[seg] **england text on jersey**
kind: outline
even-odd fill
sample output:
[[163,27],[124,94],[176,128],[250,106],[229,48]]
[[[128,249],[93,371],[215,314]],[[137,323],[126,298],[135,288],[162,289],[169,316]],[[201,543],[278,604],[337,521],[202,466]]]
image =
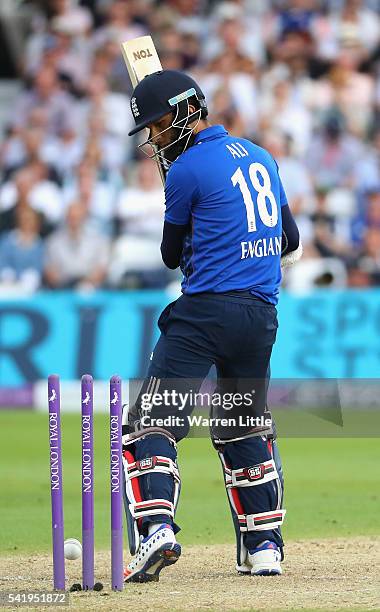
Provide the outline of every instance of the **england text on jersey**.
[[267,239],[265,238],[252,241],[241,241],[241,259],[245,259],[249,257],[258,257],[256,258],[264,257],[272,255],[281,255],[281,237],[271,237]]

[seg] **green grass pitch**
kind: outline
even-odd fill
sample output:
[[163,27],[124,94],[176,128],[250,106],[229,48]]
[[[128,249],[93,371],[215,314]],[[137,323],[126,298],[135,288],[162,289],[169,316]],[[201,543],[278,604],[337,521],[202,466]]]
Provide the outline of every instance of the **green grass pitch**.
[[[380,529],[379,508],[380,489],[379,484],[380,445],[377,438],[318,439],[287,438],[279,441],[286,478],[285,491],[285,505],[287,513],[283,531],[285,539],[315,538],[379,534]],[[49,551],[51,544],[51,529],[48,452],[48,416],[40,413],[2,411],[0,415],[0,554]],[[188,439],[179,444],[179,459],[183,483],[177,519],[182,529],[178,539],[185,544],[234,542],[234,535],[218,458],[208,439]],[[65,536],[81,539],[80,488],[80,415],[64,414],[62,419]],[[106,415],[96,415],[95,422],[95,526],[97,548],[110,548],[108,419]]]

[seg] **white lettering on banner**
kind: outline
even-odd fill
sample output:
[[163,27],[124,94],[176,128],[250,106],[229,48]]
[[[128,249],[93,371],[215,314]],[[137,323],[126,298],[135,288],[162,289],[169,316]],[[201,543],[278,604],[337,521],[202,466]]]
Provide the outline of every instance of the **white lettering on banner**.
[[[47,399],[46,378],[52,369],[52,363],[61,376],[62,413],[79,413],[78,380],[83,372],[77,369],[84,363],[97,364],[99,381],[94,381],[94,394],[98,399],[98,410],[109,414],[109,384],[105,382],[109,374],[109,360],[103,359],[103,355],[112,355],[113,370],[123,363],[124,379],[131,378],[141,371],[141,378],[145,373],[141,354],[150,355],[151,339],[156,332],[154,312],[161,312],[168,302],[167,294],[158,290],[142,300],[140,293],[131,292],[114,292],[111,300],[105,292],[99,292],[86,298],[86,306],[92,314],[88,317],[76,300],[75,294],[30,296],[22,313],[9,301],[0,302],[0,323],[7,331],[7,339],[3,338],[4,363],[7,358],[8,367],[0,367],[0,401],[8,387],[15,386],[14,399],[22,389],[22,398],[27,395],[25,385],[29,383],[32,394],[28,401],[39,412],[46,412]],[[288,294],[281,304],[282,318],[288,322],[283,331],[280,342],[272,357],[273,375],[280,378],[378,378],[380,366],[380,291],[374,287],[363,293],[344,291],[295,296]],[[236,259],[254,257],[253,239],[274,237],[272,244],[267,244],[267,257],[260,261],[266,262],[279,248],[281,231],[279,227],[265,233],[240,235],[234,245]],[[31,331],[34,326],[42,325],[47,334],[30,346],[30,334],[20,337],[19,323]],[[18,359],[26,360],[37,378],[32,387],[31,371],[19,370]],[[51,416],[53,430],[50,434],[52,446],[56,446],[56,417]],[[115,342],[110,329],[118,330],[120,342]],[[259,260],[249,259],[240,265],[259,264]],[[65,347],[65,351],[52,351],[57,343]],[[288,359],[282,359],[284,346],[288,347]],[[242,225],[245,230],[245,209],[242,201],[243,210]],[[82,342],[84,332],[92,341]],[[130,346],[127,357],[124,353],[126,345]],[[306,351],[304,338],[307,334],[308,346]],[[241,245],[241,240],[253,242]],[[129,334],[132,327],[135,333]]]
[[281,255],[281,237],[276,237],[272,238],[268,238],[260,239],[253,241],[241,241],[241,255],[240,259],[252,258],[255,257],[259,258],[264,257],[271,255]]

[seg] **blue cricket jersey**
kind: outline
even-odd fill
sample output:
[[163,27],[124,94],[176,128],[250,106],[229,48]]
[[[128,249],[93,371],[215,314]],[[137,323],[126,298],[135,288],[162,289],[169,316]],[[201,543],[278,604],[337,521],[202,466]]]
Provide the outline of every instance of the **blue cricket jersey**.
[[282,226],[281,209],[287,202],[276,162],[266,150],[245,139],[230,136],[222,125],[216,125],[203,130],[196,135],[194,144],[173,163],[168,171],[165,189],[166,208],[165,219],[169,223],[189,226],[189,231],[185,238],[181,262],[181,268],[183,275],[182,292],[186,294],[205,292],[221,293],[233,290],[246,290],[272,304],[277,304],[281,272],[280,266]]

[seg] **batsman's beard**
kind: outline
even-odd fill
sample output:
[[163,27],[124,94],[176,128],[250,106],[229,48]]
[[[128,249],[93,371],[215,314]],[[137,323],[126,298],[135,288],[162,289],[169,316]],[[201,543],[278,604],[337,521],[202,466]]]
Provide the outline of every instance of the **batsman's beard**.
[[167,143],[162,145],[161,147],[157,145],[157,149],[154,156],[160,158],[164,157],[167,162],[172,163],[183,153],[190,147],[194,144],[195,135],[194,133],[188,134],[183,135],[179,141],[177,135],[177,128],[172,127],[168,130],[168,134],[169,138]]

